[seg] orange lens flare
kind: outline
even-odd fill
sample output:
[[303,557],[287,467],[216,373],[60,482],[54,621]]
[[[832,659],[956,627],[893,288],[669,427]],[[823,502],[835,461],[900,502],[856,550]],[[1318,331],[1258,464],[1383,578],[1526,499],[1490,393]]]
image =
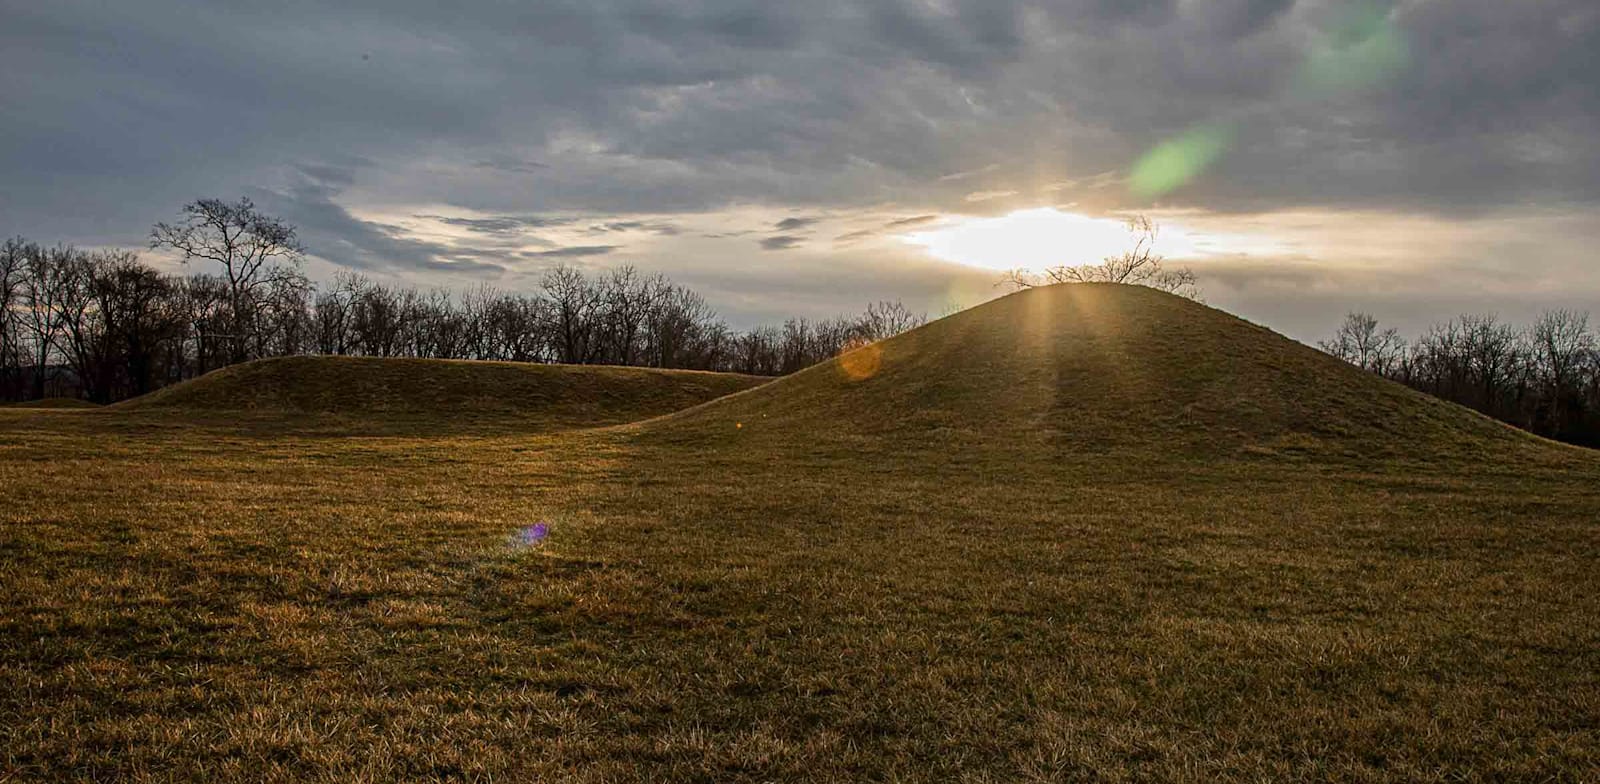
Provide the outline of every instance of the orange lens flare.
[[869,343],[847,351],[839,356],[838,366],[843,374],[851,381],[860,381],[871,377],[877,373],[880,368],[882,359],[880,346],[876,343]]

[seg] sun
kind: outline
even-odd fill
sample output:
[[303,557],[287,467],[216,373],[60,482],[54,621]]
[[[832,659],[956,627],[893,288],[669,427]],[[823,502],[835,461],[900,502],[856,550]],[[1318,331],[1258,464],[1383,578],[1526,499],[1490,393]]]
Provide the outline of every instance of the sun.
[[[923,248],[936,258],[978,268],[1002,271],[1016,270],[1039,271],[1052,267],[1094,264],[1129,249],[1132,239],[1125,221],[1114,218],[1093,217],[1046,207],[1022,210],[991,218],[951,218],[936,228],[904,235],[903,241]],[[1162,244],[1170,249],[1172,240],[1183,240],[1163,231]]]

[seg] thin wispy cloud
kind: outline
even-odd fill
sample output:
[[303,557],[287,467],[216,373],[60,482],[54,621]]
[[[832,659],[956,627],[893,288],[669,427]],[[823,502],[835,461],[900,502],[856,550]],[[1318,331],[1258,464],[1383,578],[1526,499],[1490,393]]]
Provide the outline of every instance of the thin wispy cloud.
[[759,243],[762,249],[770,251],[778,251],[791,249],[797,247],[803,242],[803,238],[791,235],[780,235],[761,239]]
[[607,255],[619,250],[621,246],[609,245],[589,245],[587,246],[571,246],[551,250],[528,252],[524,255],[533,258],[557,259],[570,258],[580,258]]
[[527,216],[504,216],[484,218],[467,218],[430,215],[419,215],[415,217],[436,221],[446,225],[463,228],[472,232],[495,235],[521,234],[533,230],[568,225],[574,222],[568,218],[551,218]]
[[773,227],[779,231],[793,231],[805,228],[818,222],[819,219],[807,217],[791,217],[778,221]]

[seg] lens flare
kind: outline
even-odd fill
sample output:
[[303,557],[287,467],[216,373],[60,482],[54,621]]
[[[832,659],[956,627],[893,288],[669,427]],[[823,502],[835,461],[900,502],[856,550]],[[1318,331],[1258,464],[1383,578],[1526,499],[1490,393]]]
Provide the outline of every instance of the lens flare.
[[881,347],[876,343],[868,343],[845,352],[839,356],[838,366],[847,379],[853,382],[865,380],[875,375],[881,367]]
[[1234,134],[1232,128],[1226,124],[1212,123],[1198,126],[1177,137],[1159,144],[1138,161],[1131,172],[1129,182],[1130,188],[1136,195],[1148,198],[1164,195],[1186,184],[1209,168],[1225,150]]
[[520,547],[533,547],[538,546],[546,540],[549,534],[549,527],[547,523],[537,523],[520,529],[512,536],[512,545]]
[[1337,18],[1327,31],[1325,40],[1315,47],[1298,74],[1298,84],[1309,93],[1324,95],[1354,91],[1381,83],[1404,69],[1410,62],[1410,50],[1405,37],[1384,9],[1363,3]]
[[[1310,45],[1308,54],[1295,75],[1294,84],[1300,99],[1323,99],[1371,87],[1389,81],[1409,65],[1411,56],[1406,36],[1393,20],[1391,11],[1367,1],[1350,6],[1324,29],[1320,40]],[[1147,199],[1162,196],[1184,186],[1206,171],[1228,148],[1242,119],[1235,117],[1228,121],[1202,124],[1157,145],[1136,162],[1128,178],[1131,193]]]

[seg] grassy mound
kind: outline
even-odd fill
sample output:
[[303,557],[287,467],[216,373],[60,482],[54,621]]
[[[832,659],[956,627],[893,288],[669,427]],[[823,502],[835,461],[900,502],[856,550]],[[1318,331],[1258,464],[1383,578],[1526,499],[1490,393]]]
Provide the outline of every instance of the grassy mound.
[[829,437],[926,445],[985,444],[1017,448],[1045,446],[1056,452],[1154,451],[1191,456],[1333,454],[1380,457],[1496,449],[1543,448],[1544,442],[1456,405],[1442,402],[1362,371],[1297,342],[1213,308],[1147,288],[1107,284],[1046,286],[1008,296],[755,389],[650,424],[651,433],[678,438],[709,435],[784,444]]
[[84,409],[96,409],[102,407],[98,404],[77,398],[56,397],[2,404],[0,407],[28,409],[59,409],[63,410]]
[[229,367],[118,405],[119,410],[134,411],[247,412],[340,415],[351,417],[504,420],[556,425],[597,426],[634,421],[682,409],[766,382],[765,378],[730,374],[623,367],[543,365],[523,363],[320,356],[266,359]]

